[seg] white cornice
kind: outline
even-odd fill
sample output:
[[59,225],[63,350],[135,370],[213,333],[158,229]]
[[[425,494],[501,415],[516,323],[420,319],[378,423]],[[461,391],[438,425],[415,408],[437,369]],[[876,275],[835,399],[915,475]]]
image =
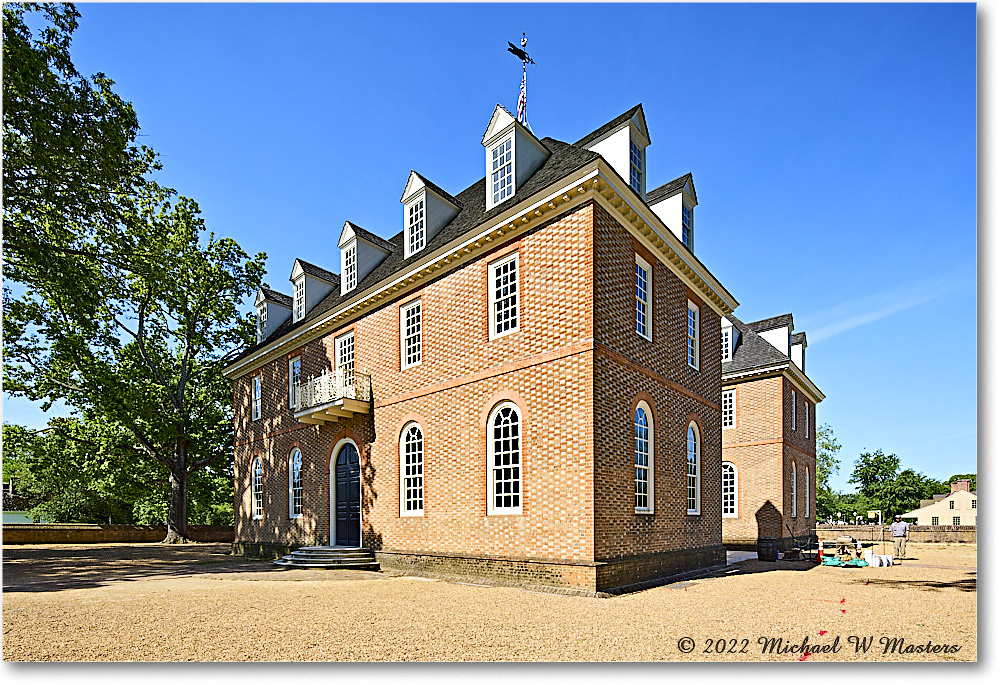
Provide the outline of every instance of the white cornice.
[[478,229],[462,235],[434,251],[424,255],[409,268],[367,288],[305,327],[294,330],[263,348],[225,368],[223,372],[227,377],[236,378],[299,346],[327,334],[369,310],[382,305],[389,298],[395,298],[421,286],[426,279],[444,274],[493,248],[500,239],[508,240],[530,230],[578,205],[593,199],[612,214],[634,235],[641,240],[691,289],[701,294],[707,303],[722,315],[729,313],[739,304],[704,267],[684,257],[682,244],[651,211],[632,197],[634,191],[624,185],[617,173],[601,159],[597,159],[563,179],[556,190],[544,189],[511,208]]
[[825,395],[817,387],[790,359],[788,362],[765,367],[738,372],[723,374],[722,379],[722,385],[744,382],[757,378],[780,375],[784,376],[804,394],[817,404],[825,399]]

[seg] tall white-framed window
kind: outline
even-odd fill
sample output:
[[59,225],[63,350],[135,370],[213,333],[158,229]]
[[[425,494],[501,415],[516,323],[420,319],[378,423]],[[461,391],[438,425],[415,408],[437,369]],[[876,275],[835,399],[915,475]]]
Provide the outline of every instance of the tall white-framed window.
[[409,254],[411,255],[420,250],[425,246],[426,235],[425,224],[425,210],[423,196],[408,206],[408,216],[407,229]]
[[730,327],[722,328],[721,335],[721,358],[724,363],[732,360],[732,346],[731,342],[732,334],[732,330]]
[[637,333],[648,340],[652,340],[652,318],[651,314],[652,292],[652,269],[649,264],[638,255],[635,255],[635,329]]
[[353,290],[357,285],[357,246],[356,242],[352,242],[346,249],[344,255],[344,265],[343,274],[346,284],[346,291]]
[[682,241],[685,246],[693,252],[693,208],[688,207],[686,204],[682,204]]
[[289,518],[300,518],[303,514],[303,495],[302,472],[303,459],[301,450],[296,447],[291,452],[288,460],[289,514]]
[[256,375],[251,380],[251,406],[252,420],[259,420],[261,417],[262,375]]
[[722,428],[734,427],[734,390],[724,390],[721,395],[722,403]]
[[337,338],[335,342],[336,348],[335,360],[337,371],[342,373],[346,383],[353,382],[355,350],[354,332],[352,331]]
[[791,390],[791,428],[793,431],[796,430],[796,422],[797,394],[795,390]]
[[263,500],[262,483],[263,475],[261,458],[258,456],[253,459],[251,467],[251,515],[252,519],[261,519],[263,511]]
[[521,418],[517,406],[511,402],[505,402],[498,405],[491,414],[488,425],[489,455],[489,473],[488,514],[518,514],[522,513],[521,488],[522,481],[521,466]]
[[701,448],[700,433],[695,423],[691,422],[688,427],[687,434],[687,514],[694,515],[700,514],[700,487],[701,477],[700,462]]
[[266,304],[260,308],[258,312],[258,339],[261,340],[265,339],[267,335],[267,307]]
[[424,516],[424,446],[422,430],[418,423],[412,422],[405,426],[401,434],[400,445],[400,516]]
[[687,359],[688,365],[697,370],[699,368],[700,352],[700,312],[698,306],[688,300],[687,319]]
[[401,364],[401,370],[420,364],[422,360],[422,316],[421,299],[415,301],[404,305],[400,309],[400,332],[401,348],[400,352]]
[[738,515],[738,501],[737,497],[738,487],[738,476],[736,466],[730,462],[722,462],[722,516],[728,518],[736,518]]
[[653,470],[654,448],[652,415],[648,405],[644,401],[640,401],[635,411],[634,418],[634,458],[635,480],[635,513],[653,513]]
[[513,137],[508,137],[494,147],[491,151],[491,168],[492,202],[494,206],[513,195],[514,191],[513,150]]
[[295,315],[294,320],[298,321],[305,317],[305,277],[303,276],[294,282],[294,309]]
[[791,463],[791,469],[790,473],[791,477],[791,517],[796,519],[797,515],[797,469],[794,459]]
[[804,410],[803,415],[805,436],[808,440],[809,436],[810,414],[810,404],[807,399],[804,402]]
[[491,315],[490,340],[515,332],[519,330],[518,277],[519,269],[519,254],[515,252],[494,262],[489,265],[490,280],[489,301]]
[[810,514],[810,494],[812,490],[811,475],[811,470],[807,464],[805,468],[804,512],[804,516],[808,518]]
[[288,362],[288,379],[289,407],[295,409],[298,403],[299,391],[301,383],[301,356],[292,357]]
[[642,151],[634,140],[630,140],[630,186],[638,193],[642,193]]

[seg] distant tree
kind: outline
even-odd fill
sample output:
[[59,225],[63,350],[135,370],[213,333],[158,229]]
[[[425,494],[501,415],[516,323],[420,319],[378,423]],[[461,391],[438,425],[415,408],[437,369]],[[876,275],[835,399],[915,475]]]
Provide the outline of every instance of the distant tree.
[[861,454],[855,463],[853,475],[849,482],[858,484],[859,502],[863,502],[872,510],[882,510],[884,519],[917,508],[921,499],[928,499],[942,486],[939,482],[911,469],[900,470],[900,459],[894,454],[886,455],[880,450]]
[[[207,233],[195,203],[143,177],[157,167],[154,154],[134,143],[138,127],[132,108],[111,91],[111,82],[99,74],[92,83],[76,73],[67,50],[79,15],[71,5],[4,5],[4,109],[3,116],[5,277],[23,287],[20,295],[4,286],[4,391],[42,403],[43,410],[59,399],[77,411],[85,425],[103,421],[113,434],[94,455],[106,460],[119,449],[129,449],[134,460],[155,460],[168,471],[169,497],[164,509],[168,542],[186,538],[188,485],[192,475],[218,459],[232,460],[231,383],[220,374],[226,354],[253,341],[252,321],[238,313],[241,300],[258,286],[263,270],[263,253],[252,259],[232,240]],[[25,13],[38,11],[46,24],[33,32],[25,22]]]
[[816,512],[818,520],[824,520],[834,516],[842,507],[840,503],[838,493],[834,492],[830,485],[830,477],[839,471],[840,463],[837,455],[841,446],[834,436],[832,428],[829,424],[824,424],[816,430]]

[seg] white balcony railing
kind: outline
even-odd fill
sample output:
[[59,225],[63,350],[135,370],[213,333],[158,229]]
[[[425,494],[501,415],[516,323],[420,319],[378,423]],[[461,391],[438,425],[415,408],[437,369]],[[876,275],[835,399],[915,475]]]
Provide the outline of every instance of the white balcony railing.
[[294,405],[294,411],[299,412],[310,408],[317,407],[342,400],[354,400],[368,403],[371,399],[371,379],[369,374],[339,368],[333,372],[329,372],[317,377],[312,377],[300,383]]

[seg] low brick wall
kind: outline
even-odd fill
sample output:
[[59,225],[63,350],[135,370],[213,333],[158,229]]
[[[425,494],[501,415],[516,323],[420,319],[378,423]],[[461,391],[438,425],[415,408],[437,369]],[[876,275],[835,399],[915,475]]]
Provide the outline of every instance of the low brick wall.
[[[103,525],[97,524],[3,524],[3,544],[39,544],[56,543],[73,544],[123,542],[160,542],[166,537],[166,526]],[[222,526],[188,526],[188,535],[190,539],[202,542],[232,542],[234,538],[234,531],[232,527]]]
[[[909,541],[919,543],[966,543],[975,544],[977,540],[977,526],[921,526],[911,525],[909,531]],[[817,526],[817,535],[825,541],[846,535],[863,542],[891,542],[891,536],[887,526],[856,526],[821,524]]]

